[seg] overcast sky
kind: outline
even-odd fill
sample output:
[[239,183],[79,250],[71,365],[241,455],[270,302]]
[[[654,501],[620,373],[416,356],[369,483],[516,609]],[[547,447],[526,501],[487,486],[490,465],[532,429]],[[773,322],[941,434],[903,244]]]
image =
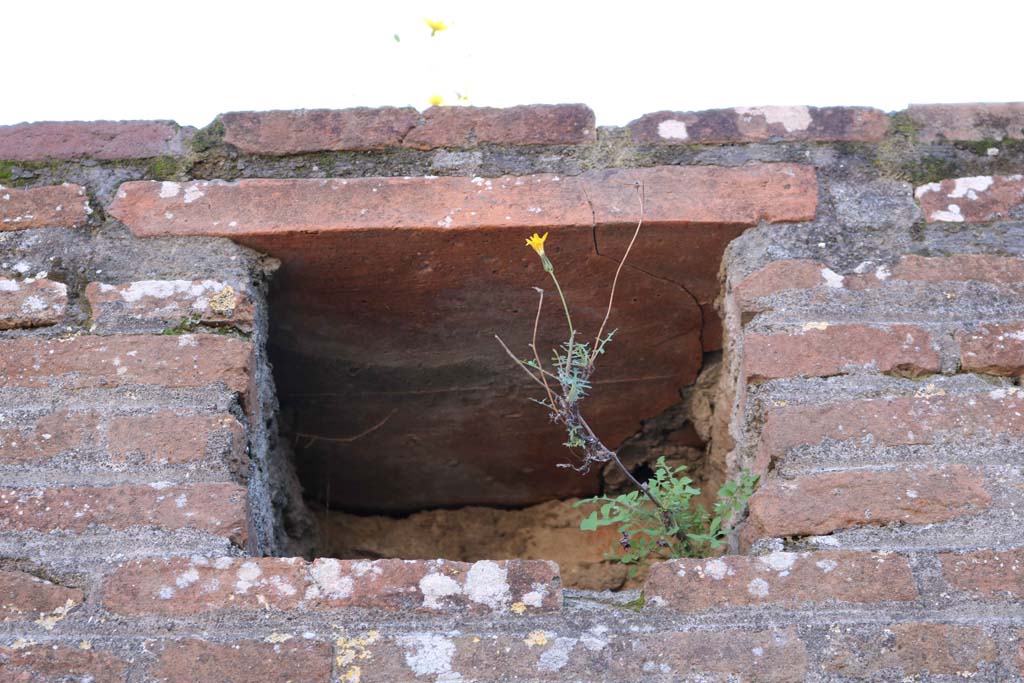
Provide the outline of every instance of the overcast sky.
[[[432,94],[454,104],[460,94],[480,107],[580,101],[593,107],[600,125],[621,125],[647,112],[772,104],[871,105],[893,112],[913,102],[1024,101],[1024,1],[918,1],[897,0],[676,2],[519,0],[487,1],[354,2],[182,0],[161,3],[109,0],[63,2],[6,2],[0,14],[4,68],[0,101],[0,124],[39,120],[168,119],[202,127],[223,111],[393,105],[427,107]],[[450,27],[432,38],[424,19],[444,21]]]

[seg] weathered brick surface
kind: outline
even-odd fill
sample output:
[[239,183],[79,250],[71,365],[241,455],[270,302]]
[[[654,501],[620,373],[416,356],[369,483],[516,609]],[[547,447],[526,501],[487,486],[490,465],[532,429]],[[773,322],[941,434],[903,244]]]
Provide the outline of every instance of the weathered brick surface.
[[580,104],[561,104],[557,105],[530,105],[505,108],[473,107],[432,107],[423,112],[423,121],[406,135],[403,142],[404,146],[421,149],[431,149],[441,147],[474,147],[481,144],[514,145],[568,145],[592,142],[596,139],[595,118],[590,108]]
[[961,367],[964,371],[1007,376],[1024,375],[1024,321],[1002,324],[984,324],[972,331],[958,331],[955,336],[960,346],[960,359]]
[[121,530],[136,526],[153,526],[169,529],[193,528],[228,538],[241,546],[247,538],[247,516],[246,491],[244,487],[228,483],[201,483],[186,485],[160,484],[125,484],[107,487],[71,486],[48,488],[14,488],[0,489],[0,531],[8,532],[64,530],[79,533],[98,527]]
[[61,614],[66,613],[74,606],[82,603],[85,594],[80,590],[58,585],[24,572],[0,570],[0,620],[36,619],[57,611]]
[[1024,282],[1024,259],[1017,257],[976,254],[961,254],[941,257],[928,257],[913,255],[904,256],[891,270],[891,278],[898,280],[933,282],[958,281],[977,281],[990,283],[1015,285]]
[[823,664],[826,671],[844,675],[857,680],[905,680],[928,674],[974,678],[984,665],[996,662],[999,656],[998,647],[994,639],[982,627],[937,623],[910,622],[890,625],[853,633],[840,630],[828,633]]
[[103,599],[106,609],[123,614],[160,614],[187,615],[237,609],[321,610],[341,608],[360,608],[392,611],[463,612],[489,612],[519,615],[528,613],[556,611],[561,608],[561,591],[557,566],[550,562],[517,560],[497,562],[483,561],[472,564],[446,561],[356,560],[319,559],[311,563],[295,558],[269,558],[251,559],[223,558],[176,558],[169,560],[139,560],[124,564],[104,582]]
[[400,146],[402,140],[419,120],[419,114],[415,109],[390,107],[374,108],[360,107],[340,110],[316,109],[308,110],[248,112],[232,112],[219,116],[224,128],[224,141],[248,153],[274,155],[282,155],[321,151],[349,151],[374,150]]
[[1010,596],[1017,598],[1024,598],[1024,547],[999,551],[988,549],[962,553],[945,553],[939,555],[945,580],[954,588],[987,598]]
[[243,393],[248,387],[252,349],[250,343],[219,335],[188,334],[175,336],[129,335],[108,337],[84,335],[65,340],[30,338],[0,340],[0,377],[6,386],[39,387],[60,384],[69,388],[98,387],[111,387],[129,384],[148,384],[172,387],[199,387],[222,383],[232,391]]
[[925,468],[894,471],[856,470],[804,475],[785,480],[774,478],[767,479],[750,499],[748,521],[742,533],[745,539],[827,534],[834,531],[860,525],[883,525],[891,523],[920,524],[940,522],[964,515],[976,514],[990,505],[991,497],[984,487],[984,477],[962,465],[953,465],[943,468]]
[[213,325],[230,325],[246,331],[253,329],[254,305],[251,296],[239,285],[208,279],[204,280],[146,280],[116,285],[94,282],[87,285],[86,294],[92,313],[93,323],[106,327],[135,323],[158,324],[172,327],[184,323],[200,322]]
[[1011,212],[1024,206],[1024,175],[982,176],[949,179],[920,186],[915,189],[915,196],[920,203],[928,222],[986,222],[1010,217]]
[[67,287],[62,283],[45,279],[33,279],[19,280],[0,278],[0,330],[27,327],[49,326],[61,322],[67,303]]
[[851,369],[869,367],[881,372],[915,376],[940,370],[940,359],[931,335],[927,330],[911,325],[892,325],[885,327],[871,327],[866,325],[807,322],[796,332],[765,335],[749,334],[745,337],[744,360],[745,373],[748,381],[757,382],[778,378],[800,376],[828,376],[840,374]]
[[709,559],[682,559],[659,563],[652,567],[644,589],[645,597],[650,604],[693,613],[732,607],[771,605],[794,607],[840,603],[874,603],[915,600],[917,592],[906,557],[888,553],[849,551],[810,552],[777,552],[759,557],[731,556]]
[[1005,103],[918,104],[909,106],[907,112],[912,121],[919,126],[918,139],[924,142],[930,142],[943,138],[950,140],[1024,139],[1024,102]]
[[99,422],[98,416],[92,412],[74,412],[64,409],[42,415],[33,422],[22,422],[19,426],[0,427],[0,463],[4,464],[33,462],[46,460],[63,453],[72,451],[95,441]]
[[849,440],[860,441],[868,437],[878,445],[912,445],[937,443],[946,438],[973,439],[990,439],[1002,436],[1024,437],[1024,393],[1010,387],[982,394],[956,395],[936,392],[930,395],[868,399],[837,403],[771,407],[766,414],[758,451],[758,461],[763,469],[773,460],[795,446],[818,444],[827,440],[844,441]]
[[6,683],[77,683],[81,682],[96,683],[126,683],[128,666],[127,662],[111,653],[60,644],[32,643],[20,648],[8,647],[0,648],[0,679]]
[[73,228],[84,224],[91,212],[84,187],[66,183],[58,186],[48,186],[26,189],[18,189],[0,186],[0,231],[19,230],[34,228],[53,227]]
[[[122,462],[139,457],[145,462],[174,464],[201,461],[211,456],[221,458],[234,472],[243,473],[248,463],[245,430],[238,420],[229,414],[213,415],[182,415],[169,411],[162,411],[155,414],[117,417],[110,420],[107,432],[110,456],[113,462]],[[212,448],[220,440],[224,447],[218,451]]]
[[786,164],[764,164],[739,167],[661,167],[590,172],[574,178],[546,174],[488,179],[450,177],[416,178],[289,179],[252,179],[235,182],[199,181],[184,184],[152,181],[124,183],[109,211],[139,236],[179,234],[233,236],[380,228],[419,228],[437,230],[510,227],[542,229],[635,221],[637,214],[636,181],[646,185],[645,225],[725,224],[754,225],[760,222],[797,221],[813,219],[818,198],[813,168]]
[[332,649],[327,643],[297,638],[278,643],[252,641],[214,642],[199,639],[163,640],[155,649],[157,661],[150,667],[148,680],[161,683],[190,681],[196,683],[252,683],[256,681],[271,683],[332,683]]
[[885,135],[889,125],[888,117],[880,110],[861,107],[766,106],[760,107],[721,109],[693,112],[675,112],[665,111],[648,114],[630,123],[628,127],[637,142],[668,144],[726,144],[770,141],[879,141]]
[[754,312],[762,309],[757,306],[757,300],[790,289],[811,289],[818,286],[835,287],[842,287],[844,278],[833,271],[825,263],[804,259],[773,261],[760,270],[750,275],[733,287],[732,294],[742,312]]
[[148,158],[181,153],[187,132],[170,121],[91,121],[87,122],[39,122],[0,126],[0,159],[14,161],[68,160],[82,158],[105,160]]

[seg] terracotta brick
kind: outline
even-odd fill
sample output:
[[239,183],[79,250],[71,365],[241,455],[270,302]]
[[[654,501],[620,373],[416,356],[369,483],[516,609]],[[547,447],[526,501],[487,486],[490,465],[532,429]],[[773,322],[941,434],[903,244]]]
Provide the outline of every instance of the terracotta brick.
[[1020,285],[1024,280],[1024,259],[1016,257],[976,254],[960,254],[946,257],[926,257],[914,255],[903,256],[891,270],[891,279],[898,280],[930,282],[965,281],[977,281],[995,284]]
[[290,683],[332,683],[332,648],[326,643],[295,638],[279,643],[271,643],[254,641],[216,642],[194,639],[162,641],[155,649],[157,660],[150,668],[148,680],[158,683],[175,683],[188,680],[193,683]]
[[955,588],[986,598],[1009,596],[1016,598],[1024,598],[1024,548],[999,551],[989,549],[960,553],[944,553],[939,555],[946,581]]
[[944,468],[928,468],[894,471],[862,470],[831,472],[798,476],[787,480],[769,478],[751,497],[749,505],[750,514],[742,536],[747,539],[828,534],[835,531],[861,525],[885,525],[890,523],[923,524],[945,521],[959,516],[976,514],[990,505],[991,497],[985,489],[983,476],[962,465],[952,465]]
[[44,279],[33,279],[19,280],[0,278],[0,330],[54,325],[62,321],[67,302],[67,287],[62,283]]
[[1024,209],[1024,175],[983,176],[949,179],[916,187],[915,194],[929,222],[985,222],[1009,218],[1015,209]]
[[133,384],[163,385],[169,387],[201,387],[222,383],[231,391],[242,393],[248,388],[252,348],[248,342],[220,335],[187,334],[176,336],[131,335],[115,336],[99,336],[83,335],[68,339],[17,338],[0,341],[0,376],[6,386],[35,387],[62,385],[69,388],[110,387]]
[[722,109],[692,112],[677,112],[665,111],[647,114],[627,126],[637,142],[652,144],[729,144],[774,141],[877,141],[883,138],[889,126],[888,117],[880,110],[862,107],[765,106],[758,107]]
[[917,104],[909,106],[907,113],[913,122],[919,126],[917,137],[921,142],[931,142],[944,138],[949,140],[1024,139],[1024,102],[1010,103]]
[[998,389],[983,394],[949,395],[942,390],[924,386],[920,396],[869,399],[837,403],[771,407],[767,411],[758,449],[759,471],[765,471],[770,462],[796,446],[819,444],[827,440],[841,441],[870,439],[873,443],[891,446],[933,444],[950,437],[970,440],[991,439],[1007,435],[1024,436],[1024,393],[1014,388]]
[[[162,411],[156,414],[117,417],[110,421],[107,434],[110,454],[113,461],[122,463],[133,457],[140,457],[147,462],[176,464],[202,461],[212,456],[227,463],[233,472],[242,473],[247,470],[246,437],[244,428],[232,415],[182,415],[169,411]],[[212,449],[219,439],[225,447],[217,451]]]
[[248,179],[233,183],[198,181],[183,184],[151,181],[123,183],[109,211],[139,236],[164,235],[250,236],[275,235],[299,231],[414,228],[448,231],[470,228],[521,228],[541,230],[609,224],[615,225],[636,220],[638,206],[634,182],[645,182],[647,199],[645,225],[733,224],[755,225],[762,220],[770,222],[810,220],[815,214],[818,192],[813,168],[786,164],[757,164],[743,167],[665,167],[597,171],[565,178],[548,174],[493,179],[449,177],[413,178],[291,179]]
[[904,556],[887,553],[851,551],[798,552],[777,552],[759,557],[731,556],[709,559],[681,559],[656,564],[652,567],[643,591],[649,605],[693,613],[736,607],[775,605],[792,608],[841,603],[879,603],[889,601],[912,601],[918,596],[908,562]]
[[85,594],[80,590],[58,585],[24,572],[0,570],[0,620],[14,620],[44,618],[48,615],[55,612],[60,615],[65,614],[74,606],[82,603]]
[[931,335],[927,330],[911,325],[890,325],[886,327],[873,327],[855,324],[830,324],[822,322],[807,322],[796,333],[750,334],[745,336],[744,365],[747,382],[758,382],[779,378],[799,376],[829,376],[843,373],[852,368],[872,368],[880,372],[911,376],[940,371],[940,359]]
[[0,488],[0,530],[8,532],[65,530],[80,533],[99,526],[121,531],[136,526],[153,526],[168,529],[193,528],[229,538],[237,544],[243,545],[247,536],[246,489],[240,485],[225,483],[200,483],[187,485],[155,484],[127,484],[107,487],[75,486],[48,488]]
[[954,336],[960,347],[960,362],[962,371],[1007,376],[1024,375],[1024,323],[1016,322],[1003,324],[983,324],[973,331],[958,331]]
[[23,463],[48,460],[58,455],[95,443],[99,419],[94,412],[72,412],[66,409],[52,412],[41,416],[33,422],[25,423],[18,426],[0,428],[0,463]]
[[93,322],[104,327],[138,323],[158,324],[169,328],[187,322],[199,322],[210,325],[229,325],[244,331],[252,331],[254,304],[248,291],[242,285],[208,280],[146,280],[116,285],[94,282],[86,286],[86,296],[92,311]]
[[51,227],[74,228],[86,223],[88,215],[92,213],[84,187],[65,183],[59,186],[47,186],[28,189],[17,189],[0,186],[0,232],[25,229]]
[[732,288],[732,294],[740,308],[741,312],[756,312],[764,309],[756,304],[758,299],[772,295],[782,291],[794,289],[811,289],[818,286],[831,287],[842,287],[843,277],[834,272],[825,264],[817,261],[801,259],[773,261],[763,268],[748,276]]
[[0,126],[0,159],[14,161],[68,160],[83,158],[102,160],[138,159],[183,153],[183,140],[191,133],[170,121],[73,121],[69,122],[39,122]]
[[481,144],[512,145],[569,145],[594,142],[596,138],[595,116],[589,108],[581,104],[560,104],[556,105],[530,105],[505,108],[471,107],[431,107],[422,114],[423,120],[404,137],[403,146],[421,149],[431,149],[441,147],[475,147]]
[[207,558],[197,557],[181,558],[132,560],[121,565],[102,583],[102,604],[109,611],[131,616],[151,614],[172,615],[190,615],[227,610],[262,610],[266,609],[293,610],[302,605],[307,586],[307,563],[299,558],[235,558],[229,557]]
[[419,120],[419,114],[415,109],[390,107],[374,108],[359,107],[339,110],[325,109],[226,113],[219,117],[224,127],[224,142],[251,154],[282,155],[324,151],[350,151],[375,150],[400,146],[402,140]]
[[846,633],[831,631],[826,637],[823,666],[826,670],[860,680],[882,675],[893,676],[883,680],[904,680],[922,675],[953,675],[970,679],[981,670],[981,665],[998,661],[998,648],[993,638],[981,627],[934,623],[911,622],[889,625],[858,633]]
[[519,615],[556,611],[561,609],[561,591],[557,565],[551,562],[516,560],[468,563],[442,561],[318,559],[310,564],[298,558],[263,558],[255,559],[220,557],[139,560],[122,564],[103,584],[103,602],[108,610],[128,615],[149,614],[195,614],[219,611],[274,608],[281,610],[325,610],[355,608],[391,611],[468,612]]
[[127,683],[127,662],[111,653],[60,644],[33,643],[21,648],[0,648],[0,679],[7,683],[76,683],[87,681],[91,683]]

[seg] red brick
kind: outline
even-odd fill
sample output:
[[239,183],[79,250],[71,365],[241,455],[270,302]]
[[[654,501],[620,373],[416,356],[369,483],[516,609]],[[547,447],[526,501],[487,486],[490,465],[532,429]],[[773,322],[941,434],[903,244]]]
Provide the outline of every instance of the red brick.
[[905,680],[923,675],[953,675],[970,679],[978,673],[982,664],[996,662],[998,658],[998,646],[982,627],[935,623],[911,622],[878,627],[865,633],[843,633],[839,630],[830,631],[826,638],[823,666],[826,670],[859,679],[884,680],[876,677],[880,674],[894,676],[885,680]]
[[15,532],[32,530],[44,532],[63,530],[79,533],[84,532],[95,526],[119,530],[140,526],[153,526],[168,529],[193,528],[229,538],[238,545],[243,545],[247,536],[247,520],[246,489],[240,485],[225,483],[198,483],[187,485],[159,484],[126,484],[108,487],[74,486],[41,489],[35,488],[0,489],[0,531]]
[[17,189],[0,186],[0,232],[34,228],[55,227],[72,228],[84,225],[91,211],[84,187],[66,183],[59,186],[46,186],[28,189]]
[[96,336],[84,335],[68,339],[19,338],[0,341],[0,376],[6,386],[35,387],[62,385],[69,388],[110,387],[133,384],[163,385],[169,387],[200,387],[222,383],[230,390],[241,393],[248,387],[252,348],[248,342],[220,335],[197,334],[174,336],[131,335],[117,336]]
[[1024,175],[1005,176],[983,176],[949,179],[916,187],[915,193],[928,222],[984,222],[1008,218],[1014,209],[1024,208]]
[[419,120],[419,114],[415,109],[390,107],[374,108],[362,107],[338,110],[319,109],[307,110],[248,112],[234,112],[221,115],[220,120],[224,126],[224,141],[247,153],[273,155],[283,155],[322,151],[349,151],[374,150],[400,146],[402,140]]
[[770,222],[810,220],[814,215],[818,196],[813,168],[784,164],[758,164],[741,167],[662,167],[591,172],[574,178],[546,174],[488,179],[451,177],[415,178],[289,179],[252,179],[235,182],[199,181],[183,184],[151,181],[123,183],[109,211],[139,236],[166,235],[248,236],[273,235],[299,231],[418,228],[447,232],[467,228],[522,228],[542,230],[598,224],[617,225],[637,219],[638,207],[634,182],[646,184],[645,225],[735,224],[755,225],[762,220]]
[[92,310],[92,319],[97,325],[110,326],[137,323],[152,323],[168,326],[180,325],[183,321],[200,322],[210,325],[229,325],[244,331],[252,331],[254,306],[251,296],[243,286],[208,279],[204,280],[148,280],[116,285],[93,282],[86,287],[86,295]]
[[768,335],[747,334],[744,343],[744,366],[748,382],[759,382],[779,378],[799,376],[829,376],[843,373],[852,368],[872,368],[880,372],[911,376],[940,371],[940,359],[931,335],[927,330],[912,325],[892,325],[885,327],[870,327],[865,325],[807,322],[796,333],[780,333]]
[[786,290],[797,289],[811,289],[819,286],[842,287],[843,277],[838,275],[825,264],[817,261],[801,259],[773,261],[763,268],[748,276],[732,288],[732,293],[742,312],[757,312],[764,309],[758,307],[757,300]]
[[960,281],[976,281],[997,284],[1020,285],[1024,280],[1024,258],[976,254],[960,254],[946,257],[926,257],[914,255],[903,256],[891,270],[891,279],[898,280],[933,282]]
[[87,681],[91,683],[127,683],[127,662],[111,653],[59,644],[53,645],[34,643],[21,648],[0,648],[0,679],[6,683],[77,683]]
[[23,463],[48,460],[60,454],[69,452],[95,442],[99,420],[94,412],[71,412],[67,410],[58,410],[42,416],[33,422],[26,423],[19,426],[0,428],[0,463]]
[[33,327],[53,325],[61,322],[67,303],[67,289],[65,284],[45,279],[27,279],[22,281],[11,279],[0,278],[0,330],[16,328]]
[[999,551],[988,549],[962,553],[944,553],[939,555],[946,581],[955,588],[986,598],[1002,597],[1007,595],[1016,598],[1024,598],[1024,547]]
[[798,476],[787,480],[769,478],[751,497],[749,505],[750,514],[742,536],[747,539],[828,534],[835,531],[861,525],[885,525],[890,523],[923,524],[945,521],[959,516],[976,514],[990,505],[991,497],[985,489],[983,476],[962,465],[952,465],[944,468],[926,468],[894,471],[860,470],[831,472]]
[[267,558],[253,559],[224,557],[138,560],[121,565],[103,584],[103,602],[107,609],[122,614],[194,614],[246,609],[321,610],[356,608],[395,611],[460,612],[490,612],[514,615],[558,611],[561,607],[561,590],[557,566],[550,562],[517,560],[469,563],[437,561],[319,559],[311,564],[297,558]]
[[917,104],[909,106],[907,113],[913,122],[919,126],[917,137],[921,142],[931,142],[944,138],[949,140],[1024,139],[1024,102],[1010,103]]
[[5,620],[35,619],[56,612],[60,615],[66,614],[74,606],[82,603],[85,594],[80,590],[58,585],[24,572],[0,570],[0,619]]
[[889,553],[850,551],[799,552],[777,552],[759,557],[743,556],[727,556],[710,559],[681,559],[656,564],[652,567],[643,591],[648,603],[690,613],[710,611],[722,608],[773,605],[796,608],[839,603],[877,603],[889,601],[910,601],[917,598],[917,592],[906,557]]
[[[131,458],[140,457],[147,462],[176,464],[206,460],[209,454],[228,464],[233,472],[242,473],[247,469],[246,438],[244,427],[232,415],[181,415],[167,410],[151,415],[125,416],[112,419],[108,427],[109,451],[113,462],[124,462]],[[219,436],[225,438],[227,447],[223,452],[214,452],[211,448]]]
[[82,158],[102,160],[137,159],[183,153],[183,141],[189,131],[170,121],[73,121],[69,122],[39,122],[0,126],[0,159],[14,161],[68,160]]
[[406,135],[403,142],[404,146],[420,149],[431,149],[441,147],[474,147],[481,144],[512,145],[570,145],[592,142],[596,139],[595,116],[589,108],[580,104],[561,104],[557,105],[530,105],[505,108],[471,107],[431,107],[423,113],[423,121]]
[[954,337],[960,346],[960,362],[962,371],[1007,376],[1024,375],[1024,323],[1017,322],[1002,324],[982,324],[974,332],[958,331]]
[[628,127],[635,141],[651,144],[728,144],[770,141],[877,141],[883,138],[889,126],[888,117],[880,110],[862,107],[844,107],[768,106],[761,107],[721,109],[693,112],[675,112],[665,111],[648,114],[630,123]]
[[195,683],[296,683],[332,683],[332,648],[326,643],[295,638],[279,643],[249,641],[227,642],[213,642],[195,639],[162,641],[155,649],[157,660],[150,668],[148,680],[158,683],[174,683],[188,681]]
[[938,443],[949,436],[974,441],[1008,435],[1024,436],[1024,392],[1018,392],[1015,388],[994,390],[985,394],[948,395],[942,390],[924,387],[922,396],[870,399],[822,405],[799,405],[768,408],[760,438],[758,461],[763,472],[771,461],[795,446],[819,444],[827,439],[838,441],[869,439],[881,445],[917,445]]

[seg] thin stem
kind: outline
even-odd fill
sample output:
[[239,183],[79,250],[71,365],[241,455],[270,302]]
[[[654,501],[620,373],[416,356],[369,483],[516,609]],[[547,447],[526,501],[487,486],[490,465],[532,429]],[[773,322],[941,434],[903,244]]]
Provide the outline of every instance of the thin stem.
[[508,347],[498,335],[494,335],[495,338],[505,351],[523,370],[529,377],[542,386],[546,384],[539,378],[516,356],[511,351]]
[[539,295],[537,310],[534,323],[531,347],[533,351],[540,375],[542,381],[552,410],[556,409],[553,395],[544,372],[543,367],[537,349],[537,338],[539,322],[541,315],[544,296],[544,291],[539,288],[535,288]]
[[611,459],[629,480],[639,489],[644,492],[651,501],[661,510],[666,511],[666,509],[647,487],[640,483],[625,466],[615,452],[607,448],[596,435],[585,419],[580,415],[578,417],[580,422],[590,435],[610,457]]
[[645,202],[645,187],[643,183],[639,183],[636,188],[640,198],[640,213],[639,220],[631,240],[619,264],[614,277],[606,313],[603,321],[596,336],[594,345],[589,362],[589,366],[593,364],[599,351],[601,336],[609,319],[612,308],[618,280],[625,263],[636,240],[644,220]]
[[570,333],[570,336],[574,335],[574,329],[573,325],[565,297],[553,269],[549,271],[552,279],[555,285],[563,306],[563,308],[567,321]]

